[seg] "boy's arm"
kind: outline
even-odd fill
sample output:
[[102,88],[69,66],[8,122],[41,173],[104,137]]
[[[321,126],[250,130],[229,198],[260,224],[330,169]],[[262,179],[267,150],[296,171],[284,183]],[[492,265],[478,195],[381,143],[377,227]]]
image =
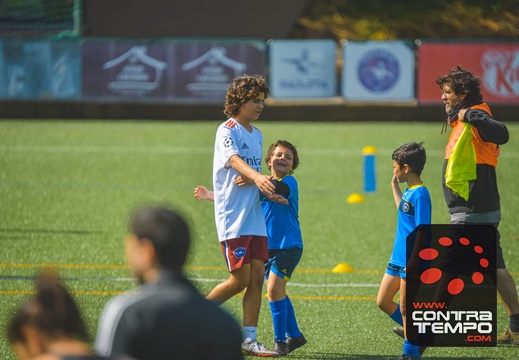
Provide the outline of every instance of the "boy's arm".
[[207,200],[214,201],[214,192],[207,189],[206,187],[202,186],[197,186],[194,190],[194,195],[195,199],[200,200]]
[[395,177],[397,176],[393,176],[391,184],[394,198],[396,204],[397,210],[399,207],[400,203],[402,200],[402,192],[399,186],[398,179]]
[[229,160],[231,166],[243,176],[247,178],[252,179],[261,192],[265,195],[270,195],[274,193],[275,187],[270,180],[272,178],[269,176],[263,175],[258,172],[248,165],[241,157],[237,155],[233,155]]

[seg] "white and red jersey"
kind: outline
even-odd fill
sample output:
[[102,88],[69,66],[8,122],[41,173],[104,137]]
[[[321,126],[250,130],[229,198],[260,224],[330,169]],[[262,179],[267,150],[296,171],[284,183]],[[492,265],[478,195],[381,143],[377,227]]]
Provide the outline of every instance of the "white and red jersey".
[[213,164],[213,180],[215,219],[218,237],[220,242],[230,239],[237,238],[243,235],[267,236],[265,221],[261,206],[258,187],[254,185],[236,186],[233,181],[240,174],[230,166],[230,158],[235,155],[239,156],[253,169],[261,173],[262,153],[262,147],[263,137],[261,132],[252,125],[252,133],[235,120],[231,118],[219,126],[216,134]]

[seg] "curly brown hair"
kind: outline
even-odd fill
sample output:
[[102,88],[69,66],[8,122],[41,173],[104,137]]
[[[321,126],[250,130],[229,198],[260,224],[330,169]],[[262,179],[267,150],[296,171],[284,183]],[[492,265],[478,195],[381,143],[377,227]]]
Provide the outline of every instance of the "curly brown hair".
[[269,146],[265,160],[265,162],[267,165],[269,170],[271,170],[269,163],[274,153],[275,148],[279,146],[285,147],[285,148],[290,150],[293,154],[293,163],[292,170],[288,174],[292,174],[299,164],[299,159],[297,150],[295,146],[289,142],[285,140],[278,140]]
[[444,84],[449,84],[452,89],[456,95],[460,95],[466,93],[468,99],[479,97],[480,93],[481,81],[479,77],[475,76],[469,71],[464,69],[459,65],[456,67],[451,69],[448,74],[441,76],[436,79],[436,84],[442,89]]
[[235,78],[229,86],[226,94],[224,110],[224,114],[229,117],[232,117],[236,115],[243,104],[250,100],[256,98],[261,93],[263,93],[266,99],[269,93],[269,87],[266,82],[264,77],[259,75],[246,75]]

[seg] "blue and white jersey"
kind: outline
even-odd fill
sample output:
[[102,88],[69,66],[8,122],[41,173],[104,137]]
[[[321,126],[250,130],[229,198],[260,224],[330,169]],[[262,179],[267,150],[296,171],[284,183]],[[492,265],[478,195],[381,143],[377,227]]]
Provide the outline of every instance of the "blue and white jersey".
[[269,201],[265,196],[261,195],[261,203],[267,226],[268,246],[269,250],[287,249],[294,248],[303,248],[302,235],[298,215],[298,185],[296,180],[293,176],[289,175],[278,180],[288,185],[290,192],[288,197],[289,205]]
[[431,224],[432,212],[432,208],[430,194],[426,186],[421,184],[406,189],[402,196],[402,199],[399,205],[396,234],[394,242],[393,252],[389,263],[391,263],[405,268],[407,262],[406,251],[406,238],[419,225]]
[[233,155],[238,155],[250,166],[255,170],[261,173],[262,146],[263,138],[261,131],[252,126],[252,133],[235,120],[231,118],[219,126],[216,134],[213,164],[213,178],[214,200],[215,220],[219,242],[247,235],[267,236],[264,216],[261,207],[259,196],[259,190],[256,185],[246,186],[238,186],[233,183],[234,179],[241,174],[232,168],[229,160]]

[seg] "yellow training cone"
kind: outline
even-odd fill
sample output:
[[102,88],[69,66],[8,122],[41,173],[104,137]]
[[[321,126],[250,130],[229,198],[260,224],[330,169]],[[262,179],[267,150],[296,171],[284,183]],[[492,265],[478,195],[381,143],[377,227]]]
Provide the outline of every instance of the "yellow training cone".
[[352,193],[351,195],[346,198],[346,201],[351,204],[356,203],[361,203],[365,201],[365,200],[364,196],[358,193]]
[[352,267],[346,263],[340,263],[334,267],[332,271],[332,272],[339,273],[353,272],[354,271]]

